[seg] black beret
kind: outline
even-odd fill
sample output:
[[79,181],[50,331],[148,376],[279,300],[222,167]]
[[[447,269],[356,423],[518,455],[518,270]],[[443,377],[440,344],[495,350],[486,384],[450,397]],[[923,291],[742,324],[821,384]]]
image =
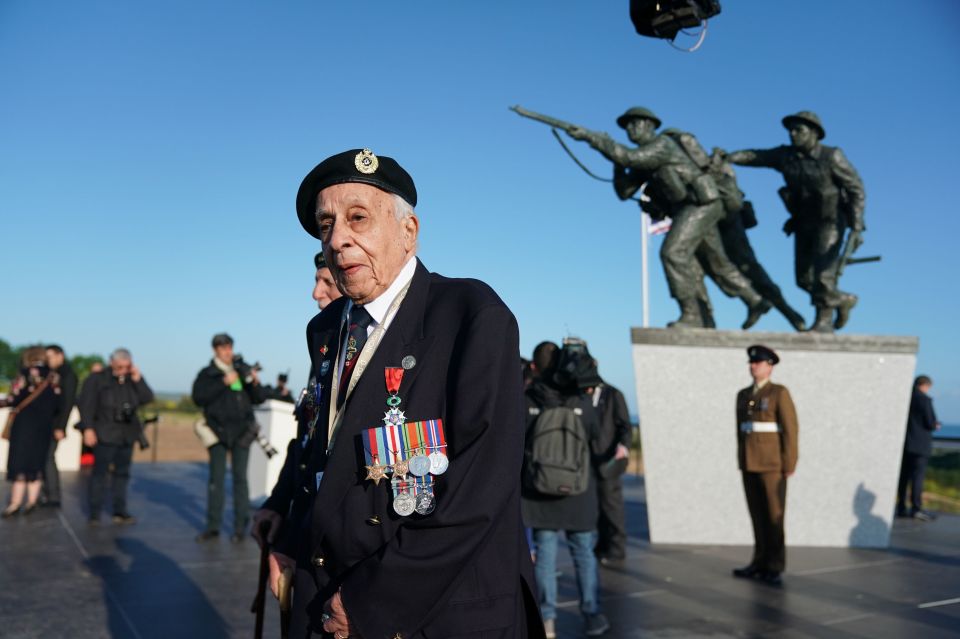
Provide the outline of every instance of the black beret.
[[296,200],[297,214],[304,229],[315,238],[320,238],[315,217],[317,194],[325,188],[333,185],[352,182],[368,184],[384,191],[398,195],[412,206],[416,207],[417,197],[415,185],[410,175],[393,159],[385,156],[377,156],[369,149],[354,149],[328,157],[307,174],[300,186]]
[[315,254],[314,259],[315,268],[318,270],[322,268],[326,268],[327,266],[323,252],[322,251]]
[[218,333],[213,337],[212,342],[212,346],[215,347],[225,345],[232,345],[234,342],[231,336],[225,333]]
[[747,348],[748,357],[750,362],[755,362],[766,361],[774,365],[778,364],[780,360],[777,354],[771,349],[763,345],[753,345]]

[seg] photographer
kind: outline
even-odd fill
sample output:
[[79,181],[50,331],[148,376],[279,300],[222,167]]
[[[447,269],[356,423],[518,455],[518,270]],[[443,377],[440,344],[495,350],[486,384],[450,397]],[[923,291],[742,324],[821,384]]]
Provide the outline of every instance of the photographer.
[[119,347],[110,356],[109,368],[90,375],[84,383],[78,401],[83,427],[83,444],[94,449],[94,466],[89,488],[89,525],[98,525],[103,501],[106,476],[112,464],[113,522],[123,524],[131,524],[136,522],[127,509],[126,496],[134,443],[142,441],[143,427],[137,414],[137,408],[153,400],[153,393],[132,361],[130,351]]
[[212,343],[214,357],[209,365],[200,371],[193,385],[192,394],[193,401],[202,408],[206,422],[217,438],[217,442],[208,448],[210,459],[210,476],[208,486],[208,505],[206,528],[195,538],[199,543],[218,537],[224,506],[224,486],[227,452],[230,451],[234,504],[234,532],[231,538],[234,542],[242,542],[248,521],[249,501],[247,471],[250,444],[255,440],[258,428],[254,417],[252,405],[264,402],[266,396],[258,378],[259,365],[249,365],[239,356],[234,355],[232,338],[223,332],[214,336]]

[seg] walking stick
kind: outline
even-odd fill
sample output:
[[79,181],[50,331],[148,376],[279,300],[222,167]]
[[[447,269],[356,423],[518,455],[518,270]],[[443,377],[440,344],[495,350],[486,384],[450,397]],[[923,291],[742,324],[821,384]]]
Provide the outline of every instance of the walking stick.
[[263,633],[264,610],[265,606],[267,583],[269,576],[269,557],[270,549],[267,540],[267,535],[270,525],[269,521],[262,521],[259,530],[262,542],[259,567],[258,587],[256,596],[251,606],[251,613],[256,614],[254,639],[262,639]]
[[292,599],[291,590],[293,579],[293,571],[289,568],[285,568],[280,575],[278,587],[279,595],[280,620],[281,628],[281,639],[288,639],[291,613],[291,607]]

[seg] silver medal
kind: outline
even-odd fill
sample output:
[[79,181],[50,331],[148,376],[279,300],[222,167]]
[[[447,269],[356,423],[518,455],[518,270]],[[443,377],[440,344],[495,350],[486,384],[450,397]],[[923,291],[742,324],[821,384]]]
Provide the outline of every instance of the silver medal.
[[429,455],[430,465],[430,472],[434,475],[441,475],[449,468],[449,461],[446,455],[442,452],[438,451],[434,451]]
[[417,494],[415,502],[415,511],[421,515],[430,515],[434,510],[436,505],[434,495],[428,490],[426,490]]
[[409,473],[418,477],[422,477],[430,473],[431,467],[431,462],[429,457],[423,454],[416,454],[408,460],[409,464]]
[[404,492],[396,495],[393,501],[393,507],[395,512],[399,515],[405,517],[411,515],[416,509],[416,500],[408,493]]
[[411,355],[407,355],[401,360],[401,365],[404,370],[409,370],[415,367],[416,363],[416,358]]

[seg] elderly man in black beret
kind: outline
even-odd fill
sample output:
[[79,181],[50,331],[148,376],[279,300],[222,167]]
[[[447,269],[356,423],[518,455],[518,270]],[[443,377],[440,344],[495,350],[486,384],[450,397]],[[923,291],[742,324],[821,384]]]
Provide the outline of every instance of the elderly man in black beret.
[[297,213],[306,232],[321,240],[326,261],[344,297],[331,303],[307,326],[307,344],[313,364],[310,398],[312,416],[303,439],[296,494],[287,525],[276,546],[271,583],[276,593],[278,569],[295,566],[291,635],[381,638],[480,636],[511,638],[544,636],[534,594],[532,566],[520,519],[519,494],[523,441],[523,409],[516,319],[492,289],[478,280],[450,279],[427,271],[416,257],[419,221],[413,210],[418,198],[412,178],[397,162],[366,149],[356,149],[328,157],[305,177],[297,197]]

